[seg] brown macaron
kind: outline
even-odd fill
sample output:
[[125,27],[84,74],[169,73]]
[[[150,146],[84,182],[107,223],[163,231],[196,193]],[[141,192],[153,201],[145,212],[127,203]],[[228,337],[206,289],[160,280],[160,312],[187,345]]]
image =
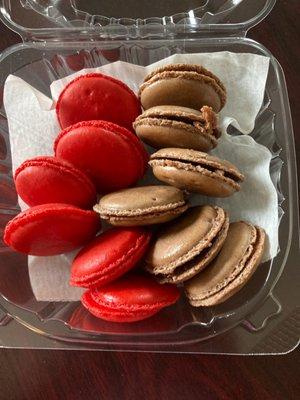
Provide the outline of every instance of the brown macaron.
[[201,273],[185,283],[185,291],[191,305],[196,307],[203,306],[212,306],[223,302],[232,296],[242,288],[250,278],[260,263],[263,254],[265,239],[265,234],[264,230],[247,222],[242,221],[230,224],[226,240],[219,254],[209,266]]
[[94,206],[94,211],[98,212],[101,218],[107,220],[110,224],[118,226],[126,226],[147,225],[161,223],[169,221],[175,218],[187,210],[188,204],[182,191],[176,188],[168,186],[160,186],[145,186],[126,189],[111,193],[102,197],[97,205]]
[[225,211],[219,207],[206,205],[191,208],[183,215],[158,232],[146,255],[145,263],[145,267],[147,271],[157,276],[157,279],[162,283],[168,282],[173,283],[179,283],[188,280],[205,268],[216,256],[220,250],[226,237],[229,224],[229,220]]
[[143,108],[148,109],[155,106],[162,105],[174,105],[186,107],[199,110],[205,105],[210,106],[215,112],[219,112],[224,107],[226,100],[226,90],[220,79],[200,65],[188,64],[171,64],[160,68],[147,75],[143,83],[140,87],[139,94]]
[[145,111],[142,115],[138,116],[133,125],[137,135],[146,143],[151,146],[158,149],[166,147],[193,148],[193,149],[207,152],[217,146],[217,140],[220,136],[220,132],[217,128],[217,117],[211,107],[203,106],[200,111],[184,107],[166,105],[153,107]]
[[153,170],[153,174],[161,181],[181,189],[185,189],[191,192],[196,192],[204,195],[216,197],[228,197],[240,190],[240,183],[244,178],[243,174],[231,163],[205,153],[188,149],[170,148],[166,148],[158,151],[151,156],[149,163]]

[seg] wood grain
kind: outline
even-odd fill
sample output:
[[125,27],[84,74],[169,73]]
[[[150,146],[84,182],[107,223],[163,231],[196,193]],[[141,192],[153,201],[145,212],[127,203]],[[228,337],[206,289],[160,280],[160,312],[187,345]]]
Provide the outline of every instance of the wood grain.
[[[69,399],[113,399],[122,400],[143,398],[153,400],[176,399],[203,399],[210,400],[219,399],[230,400],[234,399],[265,400],[294,400],[300,396],[299,372],[300,368],[299,349],[285,356],[261,357],[216,356],[133,353],[81,352],[64,351],[0,350],[0,399],[41,399]],[[300,114],[299,110],[300,72],[299,48],[300,36],[299,28],[300,12],[299,0],[280,0],[268,18],[247,35],[264,44],[280,62],[285,72],[289,93],[294,126],[299,169],[300,149]],[[19,41],[19,37],[1,25],[0,30],[0,50]]]

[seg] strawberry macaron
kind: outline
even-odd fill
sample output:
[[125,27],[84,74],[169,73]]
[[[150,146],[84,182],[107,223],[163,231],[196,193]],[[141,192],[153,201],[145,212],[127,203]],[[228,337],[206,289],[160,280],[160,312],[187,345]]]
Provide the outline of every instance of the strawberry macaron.
[[92,73],[83,75],[77,77],[66,85],[59,97],[56,106],[57,118],[62,129],[81,121],[98,120],[103,120],[113,122],[132,130],[132,123],[141,112],[141,108],[139,100],[132,90],[125,84],[119,80],[100,73]]
[[116,279],[135,266],[145,252],[150,240],[150,232],[145,229],[138,227],[133,227],[129,228],[113,228],[103,233],[82,249],[75,258],[72,265],[70,284],[74,286],[79,286],[89,288],[102,286]]
[[95,212],[81,209],[72,205],[53,203],[33,207],[19,214],[6,224],[4,235],[4,242],[16,251],[30,255],[43,256],[57,255],[71,251],[90,242],[100,228],[100,220]]
[[128,274],[118,280],[100,288],[91,289],[84,293],[81,300],[84,307],[95,316],[108,321],[119,322],[130,322],[139,321],[150,317],[155,314],[163,308],[173,304],[178,300],[180,292],[176,286],[168,284],[162,285],[156,282],[156,280],[150,276]]
[[14,177],[16,189],[19,195],[28,206],[33,206],[50,203],[62,203],[74,205],[83,208],[90,208],[96,201],[96,190],[94,185],[88,176],[67,162],[50,156],[42,156],[27,160],[20,165],[17,169]]
[[100,193],[106,193],[128,187],[134,185],[144,174],[147,167],[148,155],[140,140],[131,132],[125,128],[109,122],[103,121],[84,121],[69,127],[61,132],[58,136],[53,147],[57,158],[62,159],[70,163],[90,176]]

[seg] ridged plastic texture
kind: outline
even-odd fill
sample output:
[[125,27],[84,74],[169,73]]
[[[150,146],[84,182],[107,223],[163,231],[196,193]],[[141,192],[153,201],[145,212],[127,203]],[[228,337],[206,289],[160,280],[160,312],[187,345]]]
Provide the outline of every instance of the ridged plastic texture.
[[[69,347],[76,348],[81,346],[107,349],[118,348],[134,350],[159,350],[178,351],[181,345],[194,344],[212,338],[244,321],[248,315],[264,304],[257,325],[262,326],[278,314],[272,302],[265,302],[289,261],[288,268],[296,273],[297,266],[290,262],[290,247],[297,242],[298,229],[297,212],[297,186],[292,128],[284,79],[279,65],[264,48],[251,40],[234,38],[221,40],[217,39],[181,40],[114,42],[92,42],[41,46],[19,45],[6,52],[2,57],[0,81],[2,88],[7,74],[12,73],[24,79],[43,93],[49,96],[49,86],[52,81],[84,68],[93,67],[117,60],[121,60],[143,65],[154,62],[176,53],[204,52],[225,50],[239,52],[251,52],[271,57],[270,66],[264,102],[256,121],[255,128],[251,135],[259,142],[268,147],[273,155],[270,168],[270,173],[278,194],[278,213],[280,218],[279,235],[280,251],[275,259],[261,266],[244,290],[222,305],[205,309],[190,308],[183,296],[176,305],[163,311],[148,321],[130,324],[114,324],[99,320],[93,317],[77,303],[67,303],[37,302],[32,294],[28,274],[26,257],[11,251],[2,243],[0,247],[0,305],[17,320],[39,334],[62,341]],[[17,199],[12,178],[8,131],[5,111],[1,102],[0,115],[0,224],[2,233],[6,223],[18,210]],[[233,342],[226,348],[226,352],[249,353],[251,349],[249,338],[244,342]],[[283,310],[287,307],[291,310],[296,304],[288,289],[278,300]],[[247,330],[255,332],[255,317],[247,325]],[[231,129],[231,135],[240,134],[235,129]],[[212,347],[210,352],[217,351]]]
[[113,2],[90,0],[0,0],[0,9],[3,22],[19,33],[26,40],[46,40],[63,35],[67,40],[76,33],[77,37],[94,35],[109,38],[123,37],[130,38],[162,37],[176,35],[187,35],[204,30],[206,35],[211,34],[211,31],[231,32],[231,34],[243,33],[263,19],[270,11],[274,5],[276,0],[251,0],[251,8],[247,0],[185,0],[179,1],[171,0],[150,2],[141,0],[137,4],[135,0],[127,0],[126,2],[119,0]]

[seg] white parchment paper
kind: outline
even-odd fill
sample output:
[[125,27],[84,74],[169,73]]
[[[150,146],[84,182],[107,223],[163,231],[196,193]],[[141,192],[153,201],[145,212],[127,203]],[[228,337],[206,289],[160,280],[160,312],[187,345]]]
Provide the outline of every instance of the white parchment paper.
[[[51,88],[52,99],[51,100],[21,79],[11,75],[7,79],[4,90],[4,102],[9,126],[13,168],[14,171],[25,159],[40,155],[53,155],[53,142],[59,132],[59,128],[55,112],[55,102],[64,86],[77,75],[98,71],[122,80],[136,93],[146,74],[160,66],[172,63],[192,63],[201,64],[217,75],[223,82],[227,89],[227,102],[220,114],[220,124],[222,131],[222,136],[217,147],[212,153],[235,164],[247,176],[240,192],[227,199],[214,199],[201,196],[193,196],[193,202],[200,204],[204,202],[217,204],[229,211],[231,221],[245,219],[264,228],[267,234],[267,244],[264,256],[265,261],[275,256],[278,249],[278,217],[277,194],[270,177],[269,170],[271,155],[268,149],[254,141],[251,137],[246,135],[252,131],[255,125],[255,120],[263,101],[269,63],[269,59],[260,55],[223,52],[216,53],[186,54],[175,55],[145,67],[135,65],[119,61],[96,68],[84,70],[52,83]],[[48,301],[71,301],[78,300],[83,290],[68,286],[71,262],[77,251],[65,255],[50,257],[41,257],[29,256],[28,266],[32,289],[37,300]],[[243,134],[233,137],[226,133],[227,128],[231,123]],[[20,201],[21,208],[27,207]]]

